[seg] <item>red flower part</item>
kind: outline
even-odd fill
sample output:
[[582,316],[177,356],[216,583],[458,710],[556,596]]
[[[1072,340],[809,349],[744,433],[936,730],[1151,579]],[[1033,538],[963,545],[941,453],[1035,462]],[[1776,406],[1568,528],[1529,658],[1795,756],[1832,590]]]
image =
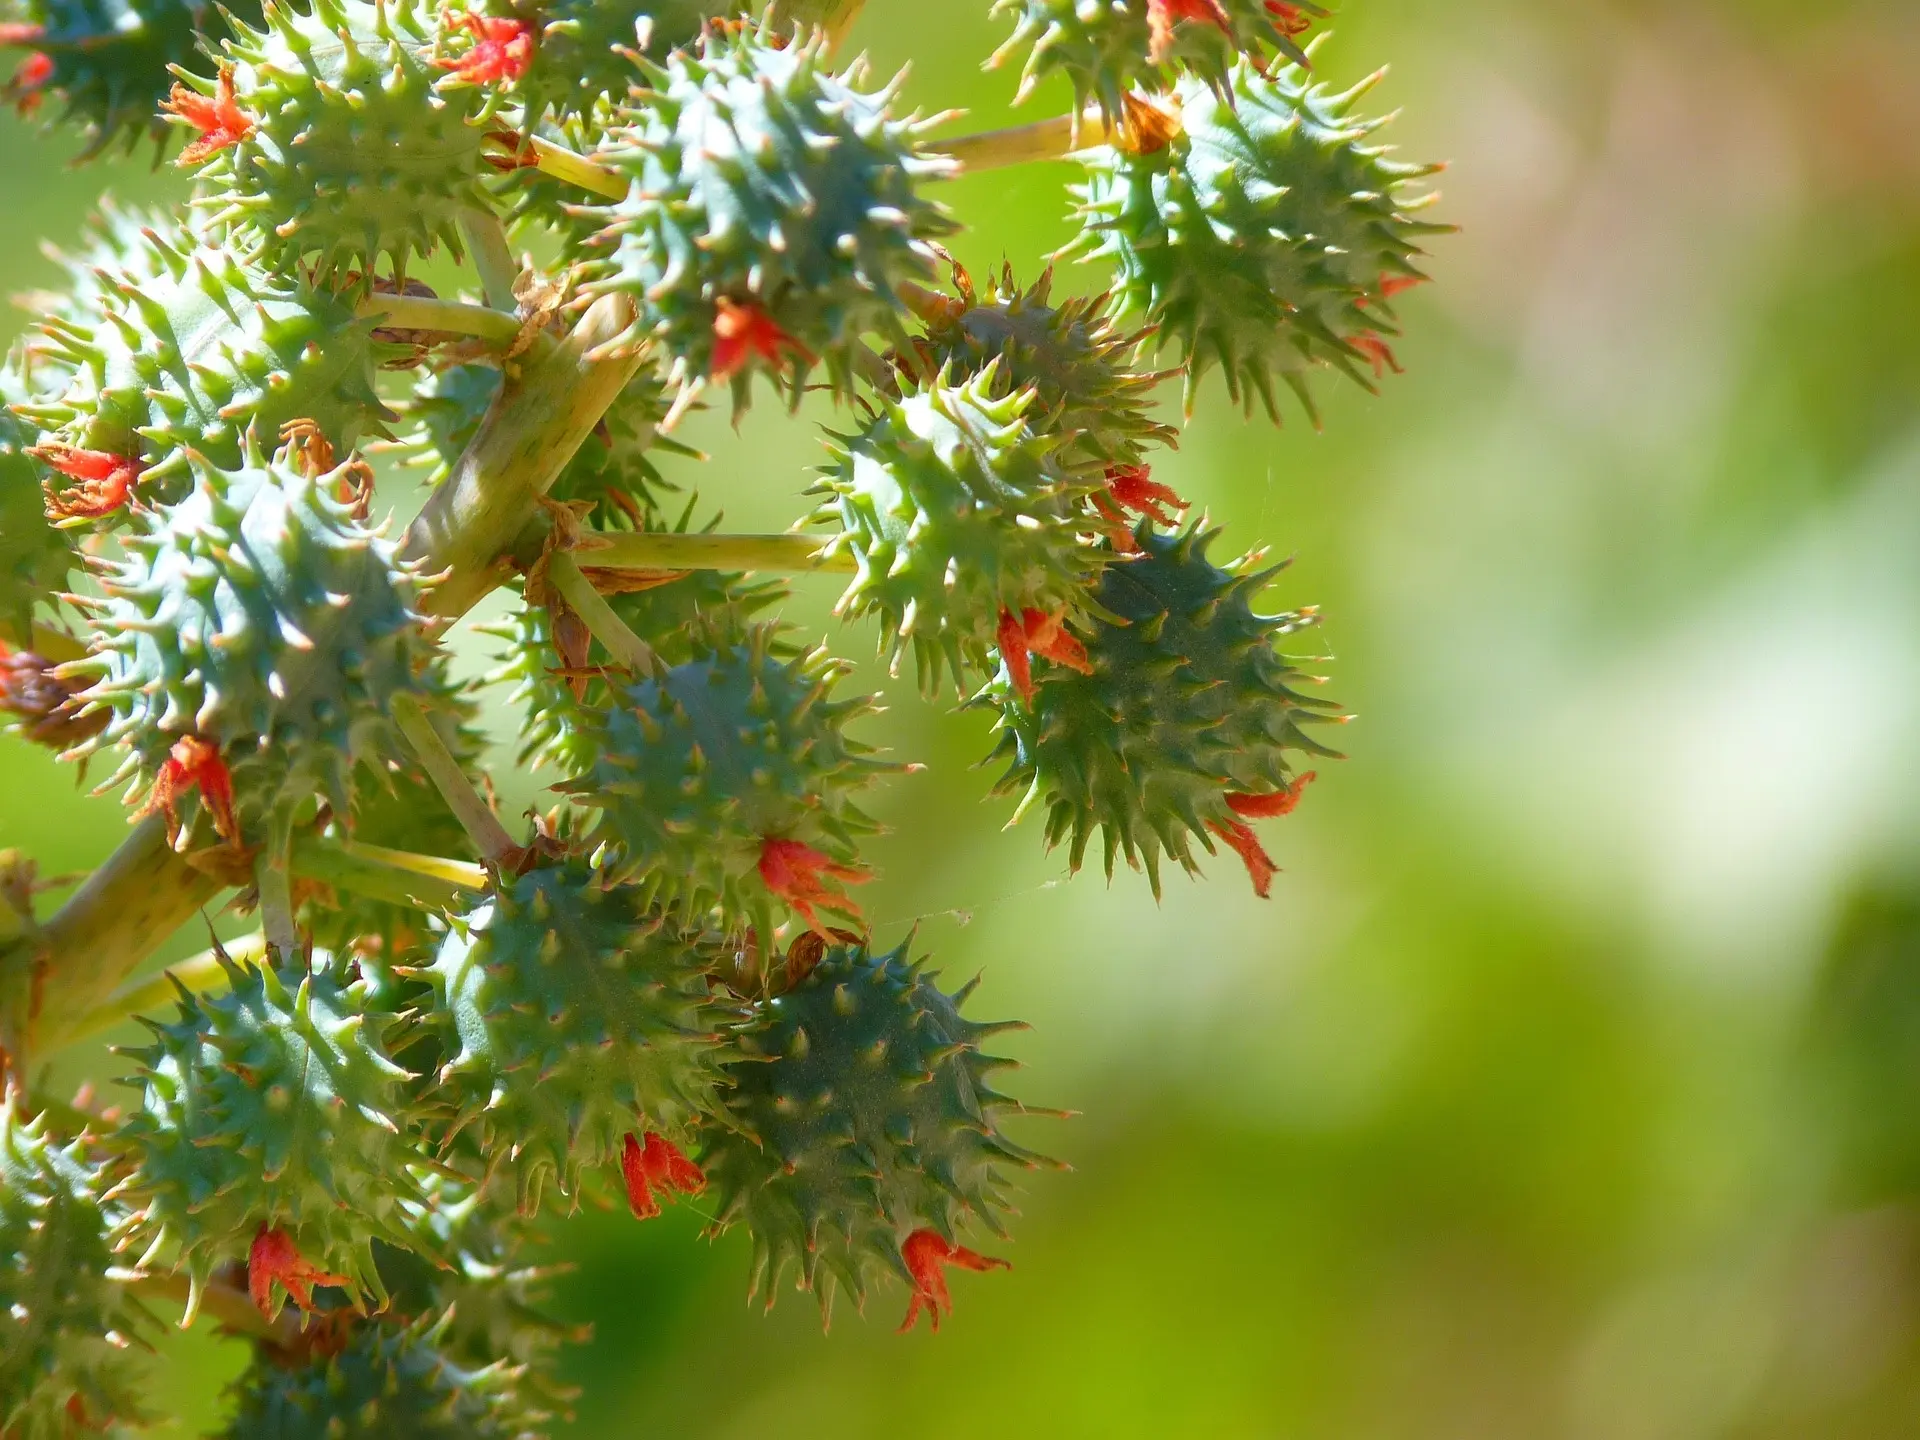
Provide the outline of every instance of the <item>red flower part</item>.
[[723,297],[717,301],[713,329],[715,338],[711,378],[718,380],[730,378],[757,357],[777,369],[781,365],[783,351],[791,352],[810,364],[813,358],[810,352],[782,328],[757,303],[739,302]]
[[997,631],[997,642],[1011,679],[1023,702],[1031,704],[1034,689],[1030,665],[1030,654],[1036,654],[1084,674],[1092,673],[1084,645],[1065,628],[1063,615],[1050,616],[1030,607],[1016,618],[1011,610],[1002,610]]
[[934,1231],[922,1228],[912,1233],[902,1245],[902,1257],[912,1277],[914,1290],[907,1315],[898,1330],[902,1333],[913,1329],[924,1307],[936,1332],[943,1314],[951,1312],[952,1302],[944,1274],[944,1266],[956,1266],[976,1272],[1011,1268],[1010,1262],[1002,1258],[984,1256],[967,1248],[950,1244]]
[[1426,276],[1395,275],[1382,273],[1379,283],[1380,296],[1384,299],[1390,299],[1396,295],[1426,282]]
[[49,490],[48,507],[53,518],[100,518],[126,505],[143,469],[143,462],[137,457],[120,456],[106,452],[79,449],[56,443],[33,448],[32,453],[56,472],[79,483],[56,493]]
[[1263,899],[1269,898],[1272,879],[1278,868],[1264,850],[1254,832],[1242,821],[1227,822],[1211,821],[1208,827],[1240,856],[1247,870],[1256,895]]
[[175,742],[155,781],[143,815],[159,810],[165,813],[170,842],[178,837],[180,825],[177,809],[180,798],[196,788],[211,814],[217,832],[237,847],[239,839],[231,774],[215,746],[195,736],[186,736]]
[[176,83],[161,108],[182,118],[200,132],[200,137],[185,146],[177,162],[183,166],[197,165],[214,154],[245,139],[253,131],[253,123],[236,103],[231,67],[222,67],[217,83],[216,96],[209,97],[183,84]]
[[810,930],[831,943],[833,936],[818,918],[816,907],[846,916],[864,925],[861,910],[850,898],[825,886],[822,876],[853,884],[866,883],[873,875],[864,869],[838,864],[801,842],[771,837],[764,839],[757,872],[770,891],[791,906],[806,922]]
[[620,1164],[631,1209],[637,1219],[646,1219],[659,1215],[661,1207],[654,1193],[655,1189],[691,1196],[700,1193],[707,1184],[704,1172],[677,1147],[657,1133],[648,1132],[643,1143],[631,1132],[624,1139]]
[[532,26],[518,18],[485,16],[468,12],[459,16],[455,23],[475,36],[475,43],[460,57],[439,59],[435,63],[440,67],[452,71],[459,79],[477,85],[512,82],[524,74],[533,57],[535,38]]
[[28,47],[38,45],[45,37],[45,27],[37,24],[22,22],[0,23],[0,47]]
[[1289,784],[1270,794],[1258,795],[1234,792],[1227,793],[1225,799],[1228,806],[1236,815],[1249,819],[1280,817],[1289,814],[1296,806],[1305,788],[1317,778],[1317,772],[1309,771],[1301,774]]
[[[35,112],[43,99],[42,91],[54,75],[55,63],[51,55],[40,51],[26,57],[16,69],[6,87],[7,95],[13,99],[19,114],[29,115]],[[19,26],[0,26],[0,31],[18,31],[36,40],[41,32],[38,26],[23,25]],[[17,40],[10,41],[0,34],[0,43],[23,43]]]
[[1354,338],[1353,345],[1370,363],[1377,378],[1383,378],[1389,368],[1396,374],[1404,373],[1386,340],[1375,332],[1367,331]]
[[1170,528],[1178,522],[1175,512],[1187,509],[1187,503],[1170,487],[1152,480],[1150,466],[1110,466],[1106,472],[1106,494],[1096,494],[1092,502],[1106,522],[1116,550],[1125,553],[1139,553],[1139,547],[1132,536],[1130,524],[1123,511],[1150,518],[1157,524]]
[[1149,59],[1154,64],[1165,62],[1173,43],[1175,25],[1182,20],[1196,20],[1214,24],[1231,36],[1231,19],[1220,0],[1146,0],[1150,34]]
[[263,1316],[273,1320],[278,1308],[273,1302],[272,1286],[277,1281],[302,1310],[312,1309],[311,1287],[315,1285],[347,1286],[351,1278],[323,1271],[301,1256],[292,1239],[284,1230],[262,1224],[249,1250],[248,1267],[248,1286],[250,1297]]
[[1265,8],[1273,18],[1274,27],[1284,36],[1293,37],[1305,32],[1312,25],[1312,19],[1301,6],[1284,0],[1266,0]]

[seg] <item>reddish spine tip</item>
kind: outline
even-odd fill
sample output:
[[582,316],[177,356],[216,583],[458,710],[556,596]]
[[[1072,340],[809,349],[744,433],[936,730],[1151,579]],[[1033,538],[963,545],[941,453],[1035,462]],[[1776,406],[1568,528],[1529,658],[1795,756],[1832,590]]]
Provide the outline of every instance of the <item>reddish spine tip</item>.
[[914,1328],[923,1309],[929,1316],[933,1330],[938,1331],[942,1315],[951,1312],[952,1301],[944,1273],[945,1267],[954,1266],[977,1272],[1011,1268],[1010,1262],[1001,1258],[984,1256],[970,1249],[950,1244],[934,1231],[923,1228],[912,1233],[902,1245],[901,1255],[915,1286],[908,1311],[899,1329],[902,1334]]
[[784,329],[760,306],[752,302],[738,302],[722,296],[717,302],[713,326],[715,340],[710,377],[716,380],[729,379],[756,358],[777,369],[782,363],[783,353],[790,353],[811,364],[813,355]]
[[872,879],[871,872],[861,868],[839,864],[797,840],[765,837],[757,865],[758,872],[767,889],[791,907],[815,934],[831,943],[833,936],[818,918],[817,909],[824,909],[864,924],[862,912],[850,898],[826,885],[826,877],[855,885]]

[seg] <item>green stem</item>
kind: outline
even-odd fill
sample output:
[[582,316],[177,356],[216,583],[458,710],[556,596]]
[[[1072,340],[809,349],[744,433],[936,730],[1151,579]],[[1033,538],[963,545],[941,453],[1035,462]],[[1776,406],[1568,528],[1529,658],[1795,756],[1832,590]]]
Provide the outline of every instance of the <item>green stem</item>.
[[[153,976],[123,985],[69,1028],[64,1037],[67,1045],[94,1037],[135,1016],[163,1011],[175,1001],[177,984],[196,994],[220,988],[227,983],[227,972],[220,962],[220,952],[210,948]],[[228,959],[239,966],[256,968],[263,963],[269,947],[264,934],[254,934],[225,944],[222,948]]]
[[520,848],[467,777],[416,698],[402,693],[392,699],[392,718],[415,753],[422,766],[484,858],[497,867]]
[[1070,115],[931,143],[931,147],[959,162],[957,174],[982,172],[1020,164],[1064,158],[1077,150],[1107,143],[1113,130],[1096,114]]
[[[246,1292],[224,1281],[208,1281],[201,1289],[200,1310],[225,1329],[289,1348],[298,1341],[302,1320],[301,1313],[296,1306],[287,1306],[276,1320],[268,1320],[252,1302]],[[184,1306],[189,1302],[190,1282],[185,1274],[142,1273],[125,1281],[143,1298],[163,1300]]]
[[480,279],[487,304],[500,312],[517,312],[519,302],[514,290],[521,270],[499,218],[489,210],[471,209],[462,214],[459,225],[469,256]]
[[556,550],[548,559],[547,580],[580,618],[594,638],[599,641],[617,665],[635,671],[651,666],[654,656],[651,647],[632,631],[584,576],[570,553]]
[[506,345],[515,341],[521,333],[521,321],[517,313],[461,302],[410,296],[375,293],[360,302],[358,312],[362,317],[378,318],[384,328],[423,331],[472,336]]
[[293,956],[299,948],[291,889],[291,814],[269,816],[267,843],[261,847],[255,861],[255,877],[262,928],[270,944],[283,959]]
[[645,532],[627,533],[587,532],[571,552],[573,559],[592,569],[789,571],[854,571],[858,565],[850,553],[825,554],[826,539],[804,534],[730,534]]
[[536,137],[528,137],[523,140],[523,153],[533,156],[534,167],[546,174],[612,200],[624,200],[629,192],[629,181],[618,172],[603,166],[567,148]]
[[594,359],[595,351],[611,350],[631,326],[632,306],[624,296],[608,295],[593,303],[564,341],[537,336],[516,373],[510,369],[501,393],[447,479],[438,486],[409,531],[405,550],[431,572],[449,572],[422,597],[423,608],[436,616],[457,617],[512,574],[511,552],[515,541],[537,511],[539,500],[640,366],[645,356],[637,350]]
[[455,907],[472,894],[484,892],[489,881],[482,866],[437,857],[421,856],[349,840],[331,841],[309,836],[295,840],[292,855],[293,870],[300,876],[371,898],[421,909],[442,910]]

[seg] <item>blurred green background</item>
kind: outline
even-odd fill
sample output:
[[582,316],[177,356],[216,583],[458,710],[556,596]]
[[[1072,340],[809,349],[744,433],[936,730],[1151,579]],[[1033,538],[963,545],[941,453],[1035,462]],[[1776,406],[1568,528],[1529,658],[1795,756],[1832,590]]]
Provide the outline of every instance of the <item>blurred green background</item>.
[[[1299,558],[1272,599],[1322,605],[1331,688],[1359,717],[1298,813],[1263,832],[1284,873],[1262,904],[1229,857],[1154,902],[1140,876],[1065,878],[1032,826],[1002,834],[1008,804],[982,801],[985,718],[932,710],[897,684],[886,738],[931,769],[891,789],[868,909],[888,941],[912,925],[956,980],[984,967],[980,1014],[1025,1016],[1019,1093],[1084,1113],[1024,1135],[1076,1167],[1029,1188],[1008,1274],[956,1277],[957,1313],[939,1336],[895,1337],[898,1293],[822,1332],[805,1296],[766,1317],[744,1310],[745,1240],[700,1244],[697,1204],[647,1224],[593,1214],[555,1228],[564,1309],[598,1332],[571,1360],[582,1436],[1166,1436],[1458,1440],[1911,1436],[1920,1411],[1920,320],[1920,7],[1875,3],[1349,0],[1320,68],[1340,82],[1393,62],[1375,102],[1407,109],[1393,134],[1412,158],[1451,158],[1432,286],[1404,298],[1406,373],[1379,399],[1326,382],[1326,430],[1243,422],[1212,385],[1162,477],[1213,514],[1228,554],[1261,542]],[[0,267],[14,290],[53,278],[35,243],[70,238],[102,185],[128,197],[179,193],[140,162],[64,170],[72,140],[0,120]],[[916,103],[970,108],[965,128],[1003,123],[1014,77],[975,68],[1005,32],[980,0],[875,0],[853,36],[886,71],[911,58]],[[702,491],[743,528],[788,524],[817,448],[811,426],[760,409],[740,431],[701,416]],[[38,752],[0,738],[0,837],[57,873],[98,863],[124,822]],[[954,184],[968,264],[1014,259],[1025,276],[1068,235],[1060,165]],[[213,1418],[241,1347],[197,1333],[161,1382],[186,1434]],[[833,585],[808,581],[795,612],[819,631]],[[546,777],[513,776],[506,799],[523,808]]]

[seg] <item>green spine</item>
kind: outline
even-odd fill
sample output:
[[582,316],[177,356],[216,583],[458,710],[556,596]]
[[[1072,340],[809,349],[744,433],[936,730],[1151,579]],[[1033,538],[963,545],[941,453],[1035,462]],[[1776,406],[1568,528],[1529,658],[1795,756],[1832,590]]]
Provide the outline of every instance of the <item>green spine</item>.
[[751,9],[746,0],[558,0],[541,11],[538,38],[532,61],[514,88],[528,125],[547,120],[604,120],[612,103],[621,100],[634,80],[633,62],[622,51],[638,48],[655,59],[698,40],[706,21]]
[[221,750],[230,768],[242,818],[253,819],[321,793],[339,814],[349,812],[352,771],[361,764],[404,754],[389,715],[395,695],[434,699],[424,669],[429,651],[414,614],[417,575],[391,542],[353,518],[349,507],[331,496],[342,472],[310,478],[282,458],[267,466],[256,457],[245,472],[199,472],[193,495],[125,540],[129,558],[104,576],[95,632],[95,653],[66,672],[97,677],[83,698],[111,712],[110,724],[88,747],[124,746],[127,756],[115,780],[128,779],[132,798],[142,797],[178,739],[191,734]]
[[79,563],[68,533],[53,526],[46,516],[42,466],[26,451],[36,440],[31,426],[8,408],[25,397],[18,351],[0,371],[0,628],[10,627],[19,646],[29,646],[34,605],[65,589],[70,570]]
[[1157,150],[1096,147],[1081,156],[1089,177],[1079,191],[1082,232],[1063,254],[1116,262],[1113,297],[1121,315],[1146,319],[1162,344],[1177,347],[1186,363],[1188,407],[1200,378],[1217,364],[1232,396],[1250,409],[1256,396],[1276,419],[1275,378],[1294,390],[1311,415],[1315,412],[1306,377],[1315,367],[1333,366],[1372,389],[1367,367],[1385,364],[1384,336],[1395,334],[1389,292],[1419,278],[1420,238],[1450,228],[1416,220],[1411,212],[1421,203],[1406,187],[1440,167],[1399,163],[1365,140],[1386,121],[1356,117],[1352,109],[1372,79],[1341,95],[1311,83],[1306,71],[1290,67],[1265,76],[1243,62],[1232,71],[1230,94],[1222,96],[1191,80],[1179,88],[1181,131]]
[[1219,569],[1204,554],[1215,533],[1156,534],[1144,521],[1133,533],[1142,555],[1109,565],[1098,588],[1098,605],[1108,616],[1084,633],[1089,674],[1035,657],[1033,702],[1023,703],[1004,670],[984,694],[1001,705],[999,757],[1009,763],[995,793],[1026,792],[1020,812],[1039,801],[1047,806],[1047,845],[1070,841],[1070,864],[1078,870],[1093,829],[1102,830],[1108,876],[1118,855],[1146,869],[1157,895],[1162,850],[1191,872],[1196,868],[1191,836],[1213,851],[1208,827],[1235,823],[1226,793],[1270,794],[1292,783],[1289,754],[1337,756],[1304,728],[1336,718],[1337,706],[1296,689],[1306,678],[1273,642],[1316,621],[1312,611],[1263,616],[1249,603],[1278,570]]
[[[420,0],[311,0],[311,10],[271,0],[261,28],[242,26],[221,46],[223,62],[231,68],[235,100],[252,125],[247,134],[200,164],[196,200],[222,224],[233,223],[273,268],[284,272],[312,256],[322,277],[348,269],[370,274],[380,256],[390,257],[394,281],[403,280],[408,261],[444,242],[459,254],[458,219],[468,209],[488,210],[483,152],[488,99],[478,88],[437,85],[434,15]],[[214,82],[195,79],[195,87],[212,96]]]
[[696,1118],[715,1109],[713,1091],[720,1078],[715,1028],[725,1015],[708,997],[707,960],[695,940],[643,908],[634,887],[606,887],[604,876],[580,861],[530,871],[505,886],[493,900],[453,926],[429,972],[448,1059],[439,1072],[439,1093],[456,1111],[455,1129],[477,1126],[477,1141],[490,1163],[513,1173],[523,1214],[536,1210],[548,1183],[576,1205],[583,1173],[614,1161],[627,1134],[652,1130],[683,1137]]
[[618,689],[613,706],[583,715],[582,753],[593,756],[590,768],[560,788],[601,814],[594,836],[612,850],[615,871],[638,885],[644,902],[695,924],[717,909],[722,927],[735,934],[751,924],[762,938],[773,934],[778,901],[757,873],[765,840],[796,840],[841,865],[854,862],[858,837],[877,828],[853,803],[854,795],[890,766],[873,759],[871,749],[846,734],[847,723],[873,708],[867,699],[832,700],[828,693],[846,668],[820,651],[783,659],[774,626],[755,626],[743,640],[697,646],[692,659],[670,668],[663,663]]
[[346,1278],[349,1296],[387,1299],[371,1248],[374,1237],[408,1245],[401,1205],[423,1199],[412,1171],[404,1072],[386,1056],[382,1037],[395,1017],[366,1008],[367,982],[347,981],[316,958],[316,969],[282,961],[256,970],[225,963],[228,992],[196,996],[180,987],[180,1008],[172,1021],[147,1021],[154,1044],[127,1052],[138,1064],[142,1104],[121,1129],[132,1167],[121,1188],[135,1207],[120,1240],[146,1264],[163,1256],[190,1276],[189,1316],[217,1266],[244,1259],[262,1227],[285,1230],[307,1262]]
[[998,362],[956,383],[946,371],[925,386],[907,380],[899,400],[882,398],[863,432],[832,437],[821,489],[830,495],[812,519],[842,527],[828,543],[828,553],[852,553],[859,569],[835,608],[842,616],[878,615],[882,624],[881,648],[895,664],[910,642],[922,689],[934,694],[948,672],[964,688],[970,668],[987,665],[1003,611],[1080,617],[1105,554],[1087,542],[1081,501],[1091,492],[1085,482],[1067,477],[1052,461],[1060,438],[1035,435],[1027,425],[1034,392],[996,396]]
[[45,1116],[32,1121],[20,1115],[21,1096],[13,1090],[0,1103],[0,1433],[12,1440],[68,1440],[81,1426],[102,1427],[113,1421],[145,1422],[141,1397],[148,1385],[145,1350],[158,1325],[111,1273],[110,1216],[100,1197],[85,1138],[62,1148],[48,1132]]
[[222,1433],[223,1440],[532,1440],[537,1433],[517,1391],[518,1372],[504,1361],[476,1369],[458,1365],[441,1350],[450,1318],[426,1315],[411,1323],[377,1320],[356,1324],[341,1349],[315,1345],[307,1354],[280,1355],[264,1348],[234,1387],[235,1414]]
[[[877,333],[896,344],[905,339],[899,284],[931,278],[936,251],[929,243],[956,228],[943,209],[916,193],[916,181],[947,172],[949,163],[919,148],[920,123],[891,113],[898,82],[878,91],[864,90],[858,69],[839,76],[827,70],[823,33],[778,46],[776,31],[748,25],[706,33],[699,45],[642,65],[642,79],[653,87],[637,99],[630,123],[600,159],[630,179],[629,196],[602,211],[606,228],[594,243],[603,256],[588,268],[587,294],[629,294],[639,311],[631,339],[657,341],[672,360],[670,379],[686,386],[716,373],[716,322],[723,302],[757,307],[791,342],[788,393],[795,406],[816,360],[837,394],[851,394],[865,334]],[[744,406],[761,360],[731,374],[735,406]]]
[[715,1195],[717,1231],[744,1222],[754,1238],[753,1291],[770,1305],[788,1267],[827,1313],[837,1280],[860,1303],[872,1278],[891,1274],[910,1280],[899,1249],[911,1232],[930,1228],[950,1243],[970,1224],[1004,1235],[1001,1214],[1009,1209],[1006,1171],[1048,1163],[1001,1133],[1000,1116],[1024,1108],[990,1087],[989,1072],[1010,1062],[982,1053],[981,1040],[1012,1025],[976,1024],[959,1014],[972,985],[948,996],[908,957],[905,943],[888,954],[836,947],[793,990],[761,1003],[734,1037],[742,1058],[727,1067],[733,1085],[724,1092],[728,1123],[707,1133],[702,1160]]

